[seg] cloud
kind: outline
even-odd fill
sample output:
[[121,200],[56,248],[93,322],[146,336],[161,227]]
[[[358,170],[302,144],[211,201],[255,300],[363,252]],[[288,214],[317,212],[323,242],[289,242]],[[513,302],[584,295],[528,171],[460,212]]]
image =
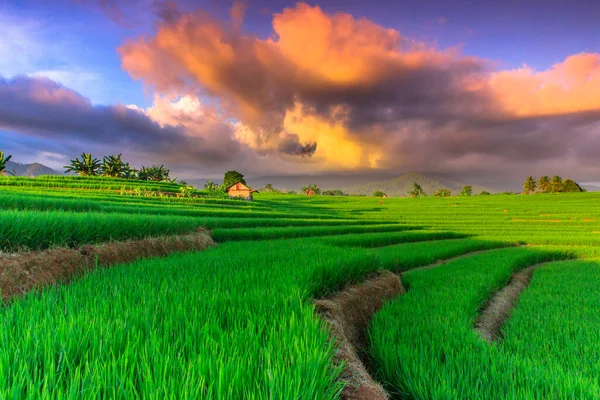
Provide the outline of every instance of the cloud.
[[491,76],[491,85],[493,90],[507,110],[518,115],[548,115],[600,109],[600,54],[588,53],[581,53],[567,57],[563,62],[555,64],[547,71],[536,72],[526,65],[518,69],[498,72]]
[[95,147],[108,145],[114,153],[121,152],[136,155],[162,163],[175,163],[179,165],[205,165],[213,163],[224,163],[235,158],[240,151],[240,144],[233,139],[233,126],[222,121],[210,110],[188,99],[173,103],[157,98],[156,104],[146,111],[121,105],[109,106],[95,106],[78,93],[49,79],[22,76],[8,80],[0,80],[0,129],[57,141],[77,141]]
[[96,106],[71,87],[90,78],[84,74],[65,74],[60,70],[38,71],[37,75],[0,81],[0,129],[68,143],[72,148],[51,150],[64,155],[87,145],[113,153],[123,149],[137,159],[164,163],[196,175],[228,168],[244,169],[250,175],[272,170],[299,173],[335,170],[359,170],[382,169],[401,172],[409,169],[484,174],[520,174],[553,169],[600,172],[594,161],[599,149],[597,138],[600,133],[600,54],[584,53],[573,55],[542,72],[526,67],[500,72],[492,61],[462,54],[459,48],[441,49],[409,39],[397,31],[345,13],[329,14],[319,7],[300,3],[273,15],[273,34],[265,39],[244,32],[242,28],[247,4],[236,0],[230,10],[230,21],[222,21],[203,11],[185,12],[161,2],[155,33],[127,40],[118,50],[124,70],[155,92],[154,104],[145,110],[133,105]]
[[463,55],[458,48],[440,49],[403,37],[399,32],[344,13],[328,14],[319,7],[299,3],[273,15],[273,36],[264,40],[239,30],[240,12],[232,12],[233,21],[219,21],[204,11],[182,13],[172,10],[170,17],[160,23],[154,35],[128,41],[119,49],[123,68],[135,78],[162,94],[202,94],[216,99],[225,115],[236,120],[236,138],[259,152],[304,155],[308,149],[312,157],[300,157],[301,162],[326,168],[358,169],[381,168],[468,169],[487,162],[486,168],[507,169],[507,163],[557,165],[557,161],[568,156],[586,162],[592,138],[598,134],[600,103],[599,54],[582,54],[571,56],[546,71],[537,72],[527,67],[509,71],[498,71],[494,63],[481,58]]

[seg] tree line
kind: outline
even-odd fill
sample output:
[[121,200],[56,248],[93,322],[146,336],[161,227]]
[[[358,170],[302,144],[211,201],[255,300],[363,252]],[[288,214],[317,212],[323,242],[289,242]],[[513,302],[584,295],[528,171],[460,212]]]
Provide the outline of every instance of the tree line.
[[170,179],[170,170],[163,165],[153,165],[150,167],[143,166],[139,169],[132,167],[129,163],[122,160],[122,154],[105,156],[101,160],[93,157],[92,154],[82,153],[81,159],[77,158],[70,160],[70,165],[64,167],[66,173],[75,173],[81,176],[101,176],[113,178],[133,179],[148,181],[176,183],[177,177]]
[[537,180],[532,176],[527,177],[523,185],[523,194],[546,193],[576,192],[585,192],[586,190],[573,180],[569,179],[563,180],[560,176],[556,175],[551,178],[548,176],[542,176]]

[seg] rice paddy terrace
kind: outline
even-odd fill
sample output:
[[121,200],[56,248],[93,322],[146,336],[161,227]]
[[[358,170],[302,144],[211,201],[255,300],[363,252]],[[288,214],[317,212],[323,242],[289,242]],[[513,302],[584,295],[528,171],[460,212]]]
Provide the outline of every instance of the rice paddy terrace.
[[600,312],[600,193],[517,196],[511,195],[410,199],[257,194],[255,202],[151,195],[177,192],[177,186],[147,183],[141,191],[110,180],[42,177],[34,179],[0,177],[0,286],[5,301],[0,311],[0,398],[24,399],[43,398],[325,399],[348,398],[492,399],[600,398]]

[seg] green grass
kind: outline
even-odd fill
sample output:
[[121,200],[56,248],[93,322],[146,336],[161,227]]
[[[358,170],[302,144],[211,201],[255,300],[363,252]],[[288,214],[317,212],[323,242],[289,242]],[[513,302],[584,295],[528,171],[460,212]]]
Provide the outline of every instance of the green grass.
[[[380,378],[396,396],[413,396],[417,398],[440,399],[458,398],[473,399],[508,398],[559,398],[570,392],[577,398],[589,398],[595,389],[573,381],[568,374],[559,375],[527,385],[531,377],[540,376],[542,370],[535,370],[543,367],[544,353],[536,353],[537,362],[528,363],[528,359],[516,357],[497,345],[491,346],[477,335],[473,327],[479,309],[492,294],[507,282],[512,273],[529,265],[561,259],[571,255],[565,252],[524,248],[512,248],[493,251],[455,261],[432,269],[405,273],[403,279],[410,290],[405,295],[386,305],[374,318],[369,334],[372,356]],[[521,342],[519,346],[529,346],[529,342]]]
[[134,215],[124,214],[80,213],[46,212],[0,211],[0,230],[3,234],[0,238],[0,249],[8,252],[22,250],[36,250],[54,247],[76,247],[80,245],[119,240],[140,239],[155,236],[160,236],[193,232],[201,225],[199,219],[173,216]]
[[[599,333],[597,287],[598,273],[596,261],[560,261],[539,269],[504,329],[505,341],[491,346],[476,335],[472,326],[479,307],[517,270],[533,263],[575,257],[588,258],[600,257],[600,193],[521,196],[479,196],[442,199],[376,199],[369,197],[337,197],[258,194],[254,203],[223,199],[119,196],[123,182],[101,178],[43,177],[3,180],[0,195],[0,250],[9,251],[43,248],[184,233],[202,226],[211,228],[219,246],[203,252],[142,261],[91,273],[72,282],[35,292],[0,308],[0,398],[246,398],[250,399],[337,398],[344,383],[336,380],[340,370],[333,365],[334,345],[321,321],[315,317],[312,300],[374,275],[380,268],[401,272],[409,293],[388,304],[376,317],[369,331],[373,365],[389,388],[409,398],[445,399],[450,398],[595,398],[599,392],[596,339]],[[415,271],[411,269],[464,254],[468,256],[430,270]],[[519,242],[557,246],[505,248]],[[149,187],[162,192],[166,187],[149,182]]]
[[0,328],[0,398],[51,397],[91,398],[106,397],[116,398],[153,397],[280,399],[305,398],[337,398],[341,385],[336,380],[339,371],[332,365],[333,347],[322,324],[315,316],[310,298],[318,293],[332,290],[350,279],[358,279],[383,267],[391,269],[401,268],[392,253],[402,258],[409,254],[422,257],[420,262],[410,261],[414,265],[492,245],[471,240],[433,243],[417,243],[391,247],[386,257],[380,257],[374,250],[348,249],[342,253],[336,248],[320,244],[318,239],[281,240],[277,247],[267,241],[253,242],[253,251],[248,251],[248,242],[231,242],[203,252],[144,261],[97,271],[71,284],[33,293],[0,310],[4,323]]
[[537,269],[534,274],[529,288],[520,296],[518,304],[503,330],[504,339],[502,345],[503,351],[519,358],[527,367],[528,379],[536,385],[536,393],[547,398],[557,398],[573,388],[584,396],[595,397],[600,393],[598,354],[600,354],[600,312],[600,297],[597,292],[600,282],[600,266],[599,262],[578,260],[550,264]]
[[410,230],[416,228],[409,226],[384,224],[386,225],[380,225],[352,226],[348,225],[328,226],[277,227],[255,228],[223,229],[213,229],[212,234],[213,238],[218,242],[237,240],[261,240],[291,238],[314,236],[326,236],[340,234],[365,233],[376,232],[394,232]]

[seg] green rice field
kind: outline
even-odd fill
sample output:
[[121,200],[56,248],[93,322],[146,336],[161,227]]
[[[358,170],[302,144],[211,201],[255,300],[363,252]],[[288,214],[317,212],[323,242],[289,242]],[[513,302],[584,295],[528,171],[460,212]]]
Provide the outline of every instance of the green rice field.
[[[369,372],[396,399],[600,399],[600,294],[600,193],[582,193],[411,198],[335,197],[258,193],[253,202],[205,198],[146,197],[123,194],[125,182],[103,178],[50,177],[34,178],[0,177],[0,252],[14,253],[190,233],[205,227],[218,245],[202,251],[182,253],[94,270],[66,283],[52,284],[5,302],[0,310],[0,399],[133,399],[341,399],[346,382],[339,377],[344,366],[334,361],[338,347],[327,325],[316,313],[314,301],[387,270],[400,274],[407,293],[386,303],[369,324],[366,348]],[[515,272],[538,263],[530,284],[521,295],[501,332],[501,339],[491,344],[481,338],[474,327],[478,314],[496,291],[505,286]],[[177,192],[177,185],[142,182],[148,192]]]

